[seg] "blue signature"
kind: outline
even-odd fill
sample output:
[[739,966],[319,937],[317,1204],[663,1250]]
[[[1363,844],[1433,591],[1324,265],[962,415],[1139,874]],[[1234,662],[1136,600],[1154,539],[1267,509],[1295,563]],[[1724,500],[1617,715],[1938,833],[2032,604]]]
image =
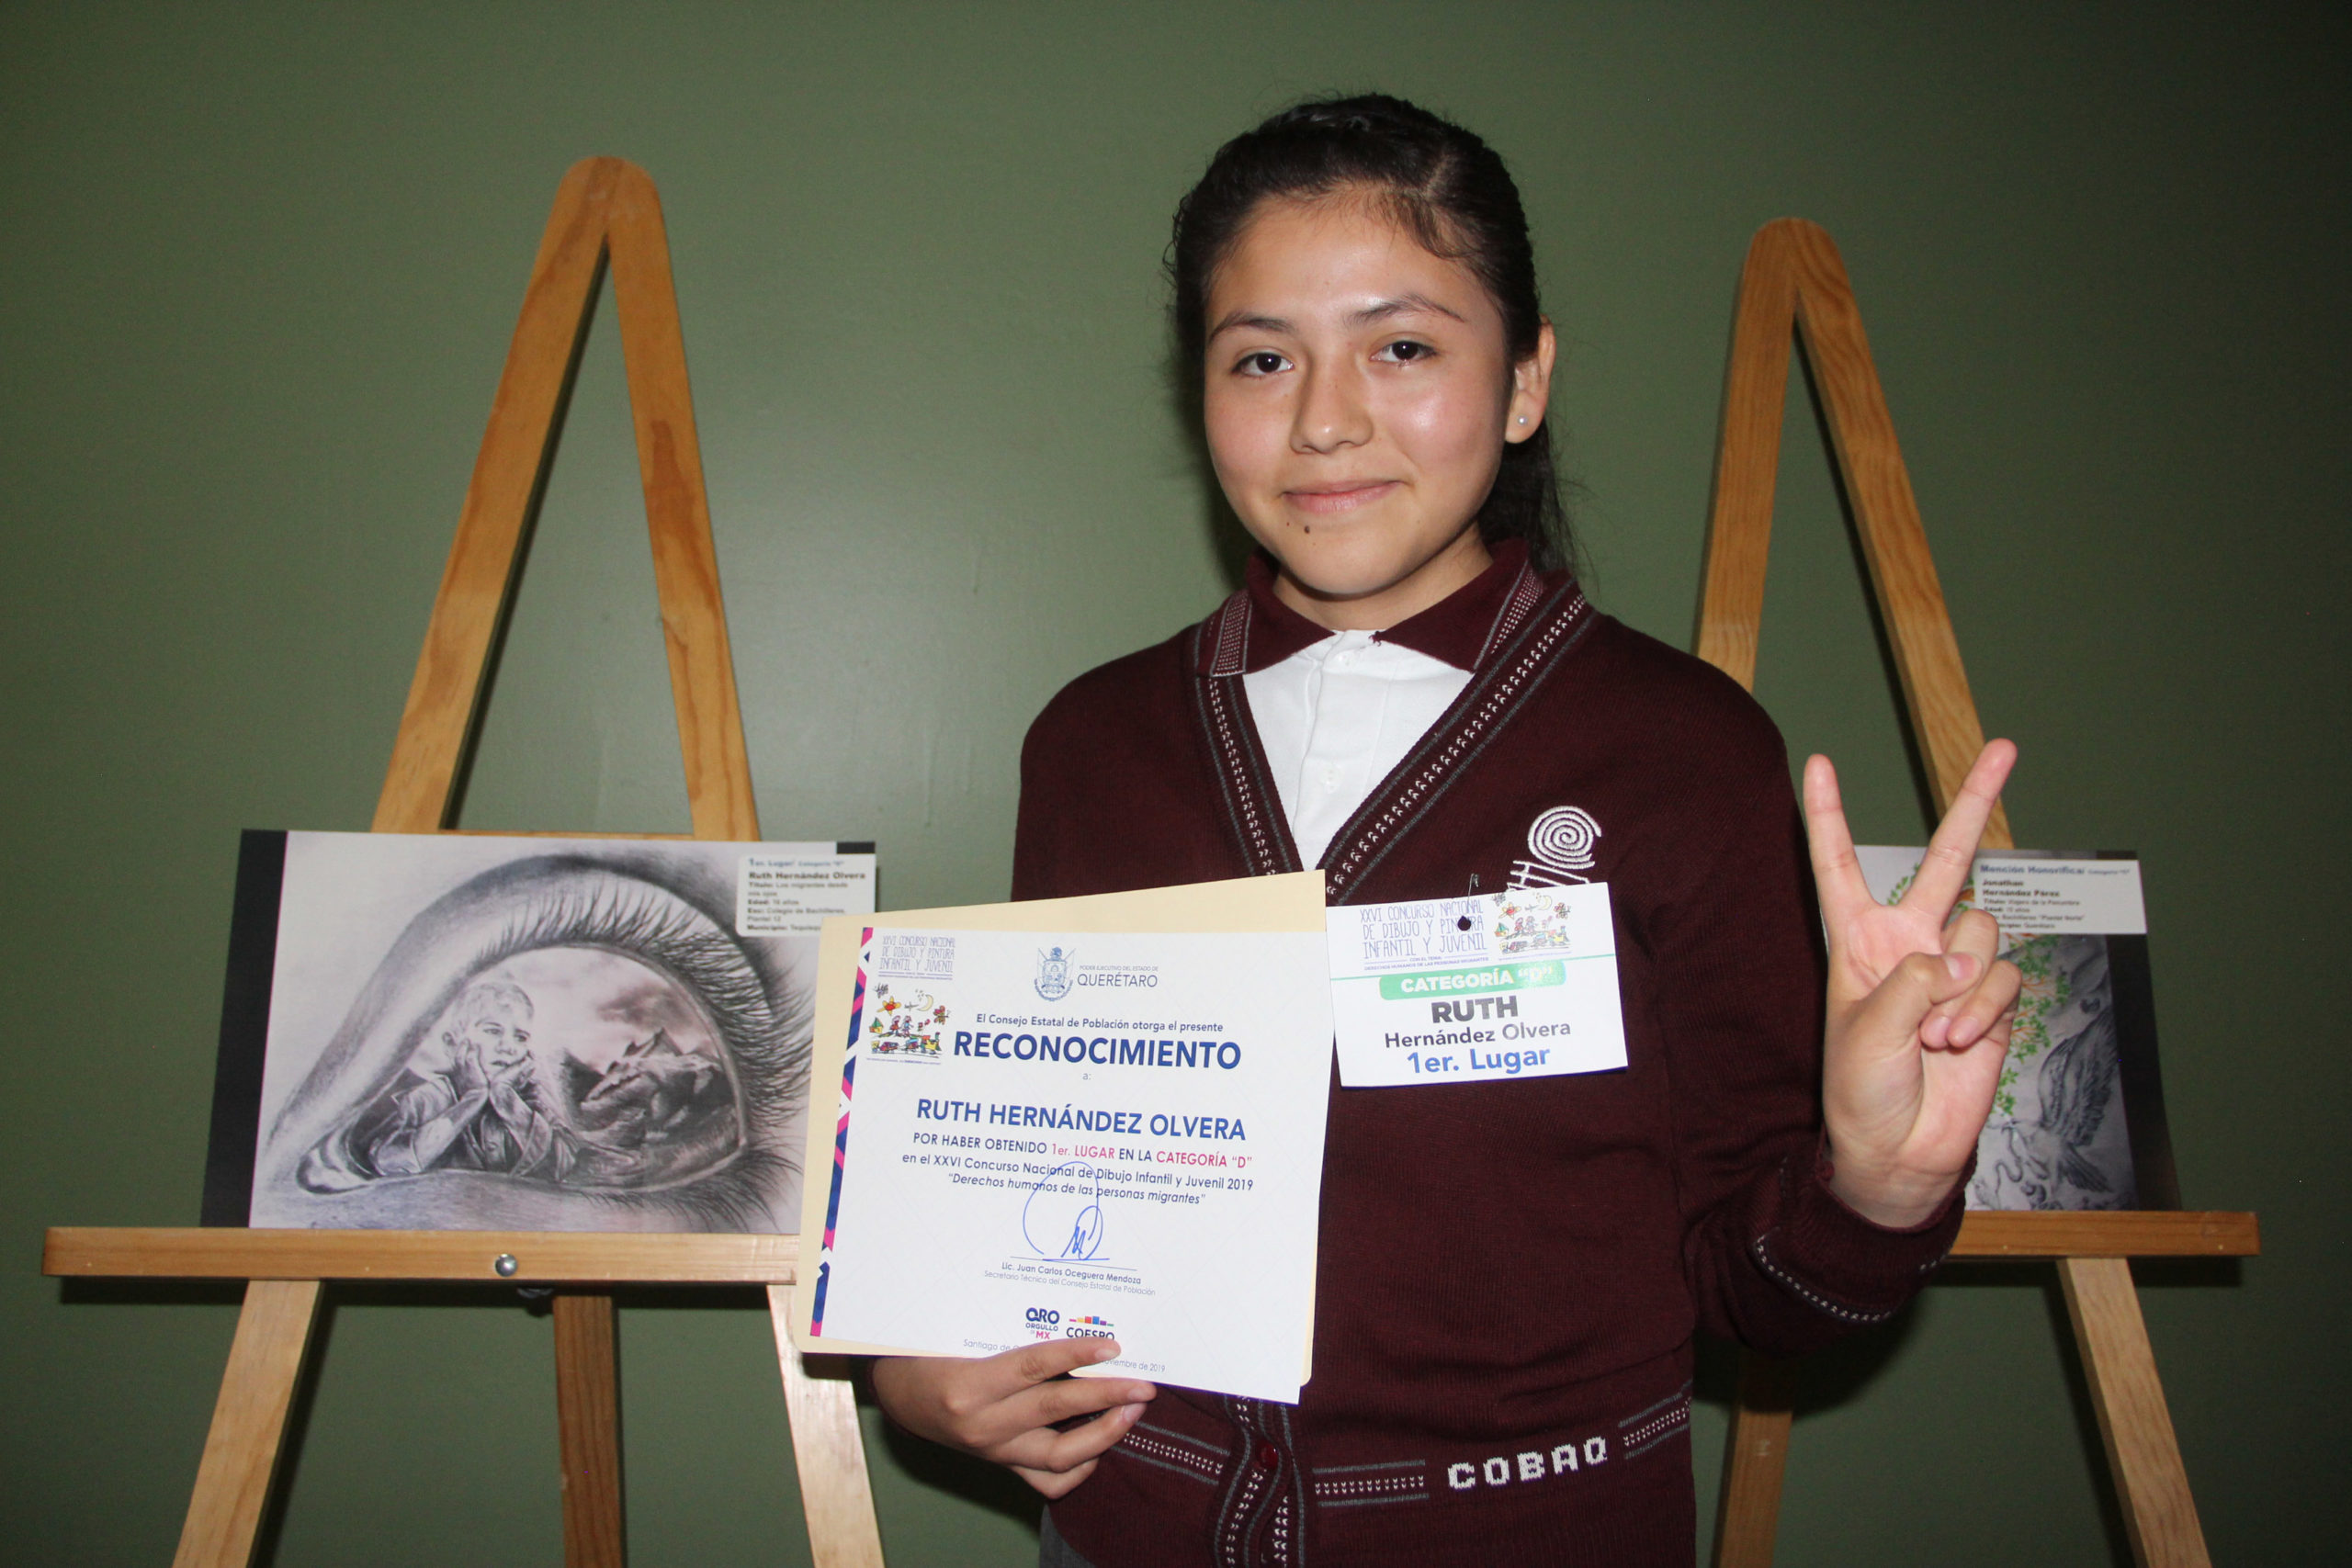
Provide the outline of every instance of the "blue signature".
[[1023,1211],[1022,1224],[1024,1240],[1036,1257],[1058,1260],[1095,1260],[1103,1243],[1104,1224],[1098,1171],[1086,1160],[1069,1160],[1055,1168],[1031,1188]]

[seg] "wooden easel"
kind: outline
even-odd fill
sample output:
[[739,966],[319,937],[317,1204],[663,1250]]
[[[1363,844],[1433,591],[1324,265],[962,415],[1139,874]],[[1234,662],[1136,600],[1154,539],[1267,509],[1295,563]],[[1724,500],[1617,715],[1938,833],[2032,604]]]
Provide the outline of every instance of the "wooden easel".
[[[1779,220],[1758,231],[1745,262],[1729,365],[1698,637],[1698,654],[1753,688],[1792,326],[1801,332],[1869,569],[1870,584],[1893,649],[1911,730],[1926,762],[1937,812],[1947,809],[1984,739],[1894,431],[1840,254],[1825,231],[1802,220]],[[2154,1568],[2205,1568],[2209,1559],[2128,1265],[2132,1257],[2250,1257],[2260,1250],[2256,1217],[2247,1213],[1970,1213],[1952,1254],[1955,1259],[2050,1258],[2056,1263],[2135,1562]],[[1743,1351],[1737,1401],[1727,1447],[1714,1558],[1717,1568],[1765,1568],[1771,1561],[1797,1369]],[[2006,815],[1997,808],[1983,840],[1986,848],[2013,848]]]
[[[767,1287],[813,1559],[820,1568],[880,1568],[882,1558],[852,1387],[828,1358],[809,1366],[793,1350],[786,1327],[799,1246],[794,1235],[58,1228],[48,1232],[43,1268],[51,1275],[246,1279],[246,1295],[175,1562],[177,1568],[236,1568],[250,1562],[324,1280],[482,1281],[552,1285],[566,1562],[573,1568],[620,1568],[625,1559],[613,1284],[759,1284]],[[567,173],[546,228],[398,734],[373,827],[379,832],[449,832],[461,762],[478,726],[492,653],[515,586],[602,277],[609,265],[614,285],[695,838],[751,841],[758,832],[662,218],[654,186],[642,169],[616,158],[590,158]]]

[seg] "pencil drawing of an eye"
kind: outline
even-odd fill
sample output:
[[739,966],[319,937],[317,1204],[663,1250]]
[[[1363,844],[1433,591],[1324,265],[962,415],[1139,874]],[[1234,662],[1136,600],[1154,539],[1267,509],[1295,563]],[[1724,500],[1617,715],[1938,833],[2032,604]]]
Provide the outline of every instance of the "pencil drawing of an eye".
[[692,867],[619,851],[605,858],[548,854],[512,862],[476,875],[418,912],[382,959],[270,1134],[256,1193],[306,1224],[432,1228],[783,1230],[796,1227],[798,1122],[808,1066],[807,1010],[762,948],[729,932],[716,889],[694,886]]

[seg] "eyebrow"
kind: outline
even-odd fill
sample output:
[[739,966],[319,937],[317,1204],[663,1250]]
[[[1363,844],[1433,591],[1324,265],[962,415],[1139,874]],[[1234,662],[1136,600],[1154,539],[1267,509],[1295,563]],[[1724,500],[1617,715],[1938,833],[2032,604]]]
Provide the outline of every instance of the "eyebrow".
[[1459,321],[1466,320],[1460,313],[1419,293],[1408,293],[1393,299],[1376,301],[1350,316],[1351,324],[1363,324],[1403,314],[1427,312],[1440,314]]
[[[1459,321],[1467,320],[1461,313],[1417,292],[1377,300],[1350,314],[1347,320],[1350,325],[1362,325],[1419,311],[1439,314]],[[1207,334],[1210,340],[1238,327],[1280,333],[1295,333],[1295,323],[1285,319],[1235,310],[1219,321]]]

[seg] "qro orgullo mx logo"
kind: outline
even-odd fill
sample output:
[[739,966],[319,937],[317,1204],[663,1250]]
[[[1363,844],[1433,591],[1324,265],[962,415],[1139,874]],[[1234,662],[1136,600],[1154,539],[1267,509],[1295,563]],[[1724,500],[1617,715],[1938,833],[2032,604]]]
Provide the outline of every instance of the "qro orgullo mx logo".
[[1025,1326],[1033,1338],[1043,1340],[1057,1337],[1113,1337],[1114,1325],[1109,1320],[1097,1314],[1076,1315],[1065,1320],[1057,1308],[1030,1307],[1025,1312]]

